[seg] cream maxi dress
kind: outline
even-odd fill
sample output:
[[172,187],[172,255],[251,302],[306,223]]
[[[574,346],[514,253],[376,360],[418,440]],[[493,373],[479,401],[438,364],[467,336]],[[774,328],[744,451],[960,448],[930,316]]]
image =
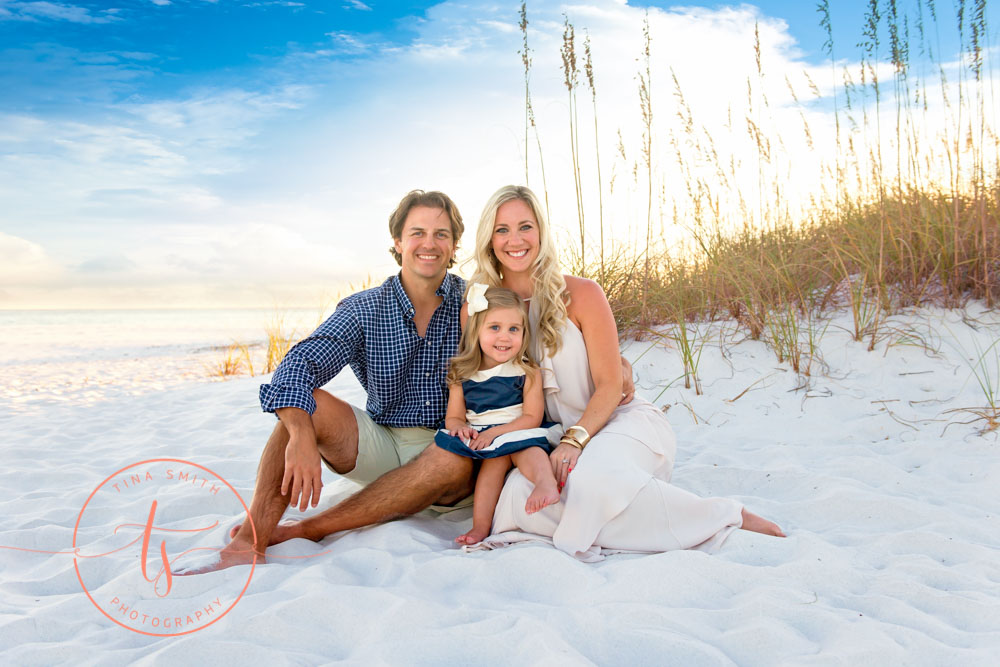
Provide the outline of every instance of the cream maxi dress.
[[[677,447],[673,432],[664,414],[648,401],[637,398],[616,408],[606,425],[590,440],[569,477],[559,502],[529,516],[524,507],[533,485],[516,469],[509,475],[495,511],[492,534],[479,548],[492,548],[526,540],[541,539],[582,560],[599,560],[606,551],[657,552],[693,548],[711,552],[719,548],[730,532],[742,526],[742,504],[725,498],[702,498],[669,484]],[[594,390],[584,338],[573,322],[567,319],[559,351],[553,357],[545,356],[537,339],[533,356],[541,362],[547,417],[566,426],[577,423]],[[538,314],[533,306],[530,311],[532,330],[537,330]]]

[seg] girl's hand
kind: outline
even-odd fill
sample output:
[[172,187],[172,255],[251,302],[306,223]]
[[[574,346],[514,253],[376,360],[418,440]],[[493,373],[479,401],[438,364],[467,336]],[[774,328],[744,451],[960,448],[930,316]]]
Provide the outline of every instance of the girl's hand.
[[560,443],[549,456],[555,478],[561,491],[567,481],[568,475],[576,466],[578,459],[581,454],[581,450],[571,445]]
[[474,450],[481,450],[487,448],[499,434],[496,433],[494,428],[490,428],[476,434],[473,439],[469,444],[469,447]]
[[471,426],[467,425],[456,429],[452,429],[449,433],[453,436],[458,438],[467,444],[474,439],[477,433]]

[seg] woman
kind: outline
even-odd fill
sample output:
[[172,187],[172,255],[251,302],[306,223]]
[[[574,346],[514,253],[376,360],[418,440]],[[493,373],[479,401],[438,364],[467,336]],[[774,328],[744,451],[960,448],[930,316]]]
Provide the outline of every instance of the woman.
[[654,405],[638,398],[621,406],[623,375],[619,358],[617,329],[607,299],[598,283],[561,273],[551,233],[535,196],[527,187],[507,186],[496,192],[486,205],[477,232],[475,255],[478,267],[472,281],[510,288],[528,302],[534,357],[541,365],[547,417],[566,426],[566,434],[549,457],[556,477],[565,488],[561,501],[529,516],[523,508],[532,486],[517,470],[508,477],[494,516],[492,543],[520,539],[512,530],[550,538],[556,547],[584,560],[596,559],[601,549],[657,552],[686,548],[717,549],[732,530],[740,528],[783,537],[779,526],[749,512],[732,499],[701,498],[668,484],[675,458],[675,439],[665,416]]

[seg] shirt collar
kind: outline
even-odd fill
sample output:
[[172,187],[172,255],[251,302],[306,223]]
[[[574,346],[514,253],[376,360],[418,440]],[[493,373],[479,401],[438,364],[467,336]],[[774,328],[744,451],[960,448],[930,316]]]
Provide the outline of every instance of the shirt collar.
[[454,289],[457,281],[456,276],[447,272],[441,284],[437,289],[435,293],[437,296],[441,296],[446,301]]
[[[402,285],[401,272],[392,277],[392,289],[406,317],[412,319],[415,313],[413,304]],[[450,273],[446,273],[441,285],[436,289],[435,294],[441,297],[447,302],[449,295],[456,289],[455,284],[457,280],[456,276]]]

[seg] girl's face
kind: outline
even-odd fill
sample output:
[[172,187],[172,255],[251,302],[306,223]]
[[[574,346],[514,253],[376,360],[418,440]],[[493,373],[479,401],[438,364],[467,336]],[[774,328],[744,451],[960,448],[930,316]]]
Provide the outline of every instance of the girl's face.
[[526,272],[530,270],[538,256],[540,245],[539,226],[530,206],[522,200],[516,199],[504,203],[498,208],[492,235],[492,250],[506,273]]
[[524,325],[522,313],[519,309],[511,308],[492,308],[487,311],[482,325],[479,332],[479,343],[484,356],[481,370],[492,368],[512,359],[520,353],[524,334]]

